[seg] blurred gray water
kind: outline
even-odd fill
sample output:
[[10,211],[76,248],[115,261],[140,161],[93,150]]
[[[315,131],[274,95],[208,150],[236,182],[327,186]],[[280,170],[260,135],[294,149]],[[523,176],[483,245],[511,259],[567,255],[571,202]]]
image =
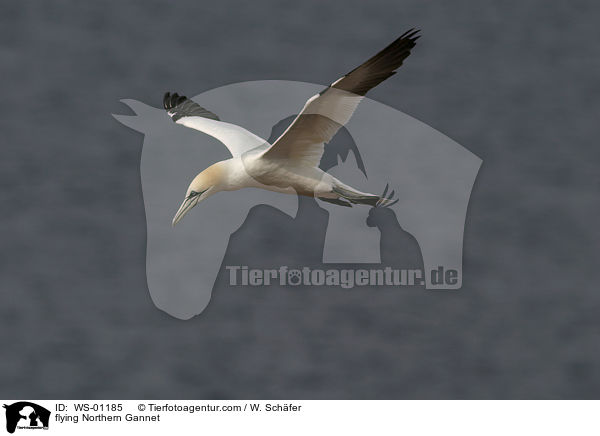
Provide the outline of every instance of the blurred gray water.
[[[0,7],[0,74],[2,78],[0,182],[2,244],[0,302],[0,398],[600,398],[600,297],[596,278],[600,244],[598,191],[600,87],[599,5],[589,2],[505,1],[414,1],[394,2],[164,2],[5,1]],[[465,231],[463,287],[460,291],[368,290],[227,289],[223,274],[208,309],[192,321],[178,321],[157,310],[149,299],[145,275],[145,223],[139,170],[142,136],[114,121],[110,113],[128,113],[118,99],[132,98],[158,106],[165,90],[193,95],[235,81],[275,79],[328,83],[350,70],[408,28],[421,27],[424,36],[399,73],[368,95],[418,118],[470,149],[484,160],[474,189]]]

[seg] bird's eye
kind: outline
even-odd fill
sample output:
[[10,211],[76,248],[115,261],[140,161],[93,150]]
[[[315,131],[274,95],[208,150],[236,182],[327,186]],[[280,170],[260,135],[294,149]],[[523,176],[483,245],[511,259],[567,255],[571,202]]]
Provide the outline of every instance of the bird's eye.
[[187,198],[190,199],[202,194],[202,193],[206,191],[200,191],[200,192],[191,190]]

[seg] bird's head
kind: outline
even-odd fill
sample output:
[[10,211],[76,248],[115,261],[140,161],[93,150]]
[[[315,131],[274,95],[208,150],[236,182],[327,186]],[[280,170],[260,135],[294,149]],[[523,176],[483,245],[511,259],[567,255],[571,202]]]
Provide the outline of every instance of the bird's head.
[[187,189],[185,198],[179,209],[175,215],[172,222],[173,226],[179,222],[188,212],[200,202],[205,199],[221,190],[221,184],[223,177],[223,169],[220,163],[216,163],[198,174],[192,181]]

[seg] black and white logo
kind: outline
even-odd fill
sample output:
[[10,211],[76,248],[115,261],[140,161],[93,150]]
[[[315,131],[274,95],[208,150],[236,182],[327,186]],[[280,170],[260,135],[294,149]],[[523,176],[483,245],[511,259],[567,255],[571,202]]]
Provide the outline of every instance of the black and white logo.
[[6,417],[6,430],[10,433],[14,433],[16,429],[48,429],[50,416],[51,412],[47,409],[34,403],[25,401],[21,401],[8,405],[4,405]]

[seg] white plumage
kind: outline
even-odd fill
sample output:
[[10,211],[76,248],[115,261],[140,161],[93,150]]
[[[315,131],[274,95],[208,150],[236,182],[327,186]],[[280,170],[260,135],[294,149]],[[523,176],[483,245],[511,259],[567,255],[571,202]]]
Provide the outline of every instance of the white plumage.
[[229,159],[215,163],[197,175],[189,185],[184,201],[173,219],[173,226],[192,208],[207,197],[221,191],[229,191],[252,187],[289,194],[312,196],[321,200],[349,207],[353,204],[366,204],[372,206],[391,205],[393,193],[386,197],[387,188],[381,196],[363,192],[349,186],[318,168],[325,146],[349,120],[368,90],[390,77],[409,54],[419,36],[412,28],[387,47],[351,72],[334,82],[322,92],[308,99],[302,110],[286,130],[273,144],[241,127],[219,120],[218,116],[182,95],[166,93],[163,102],[169,116],[178,124],[201,131],[216,138],[226,146],[233,157]]

